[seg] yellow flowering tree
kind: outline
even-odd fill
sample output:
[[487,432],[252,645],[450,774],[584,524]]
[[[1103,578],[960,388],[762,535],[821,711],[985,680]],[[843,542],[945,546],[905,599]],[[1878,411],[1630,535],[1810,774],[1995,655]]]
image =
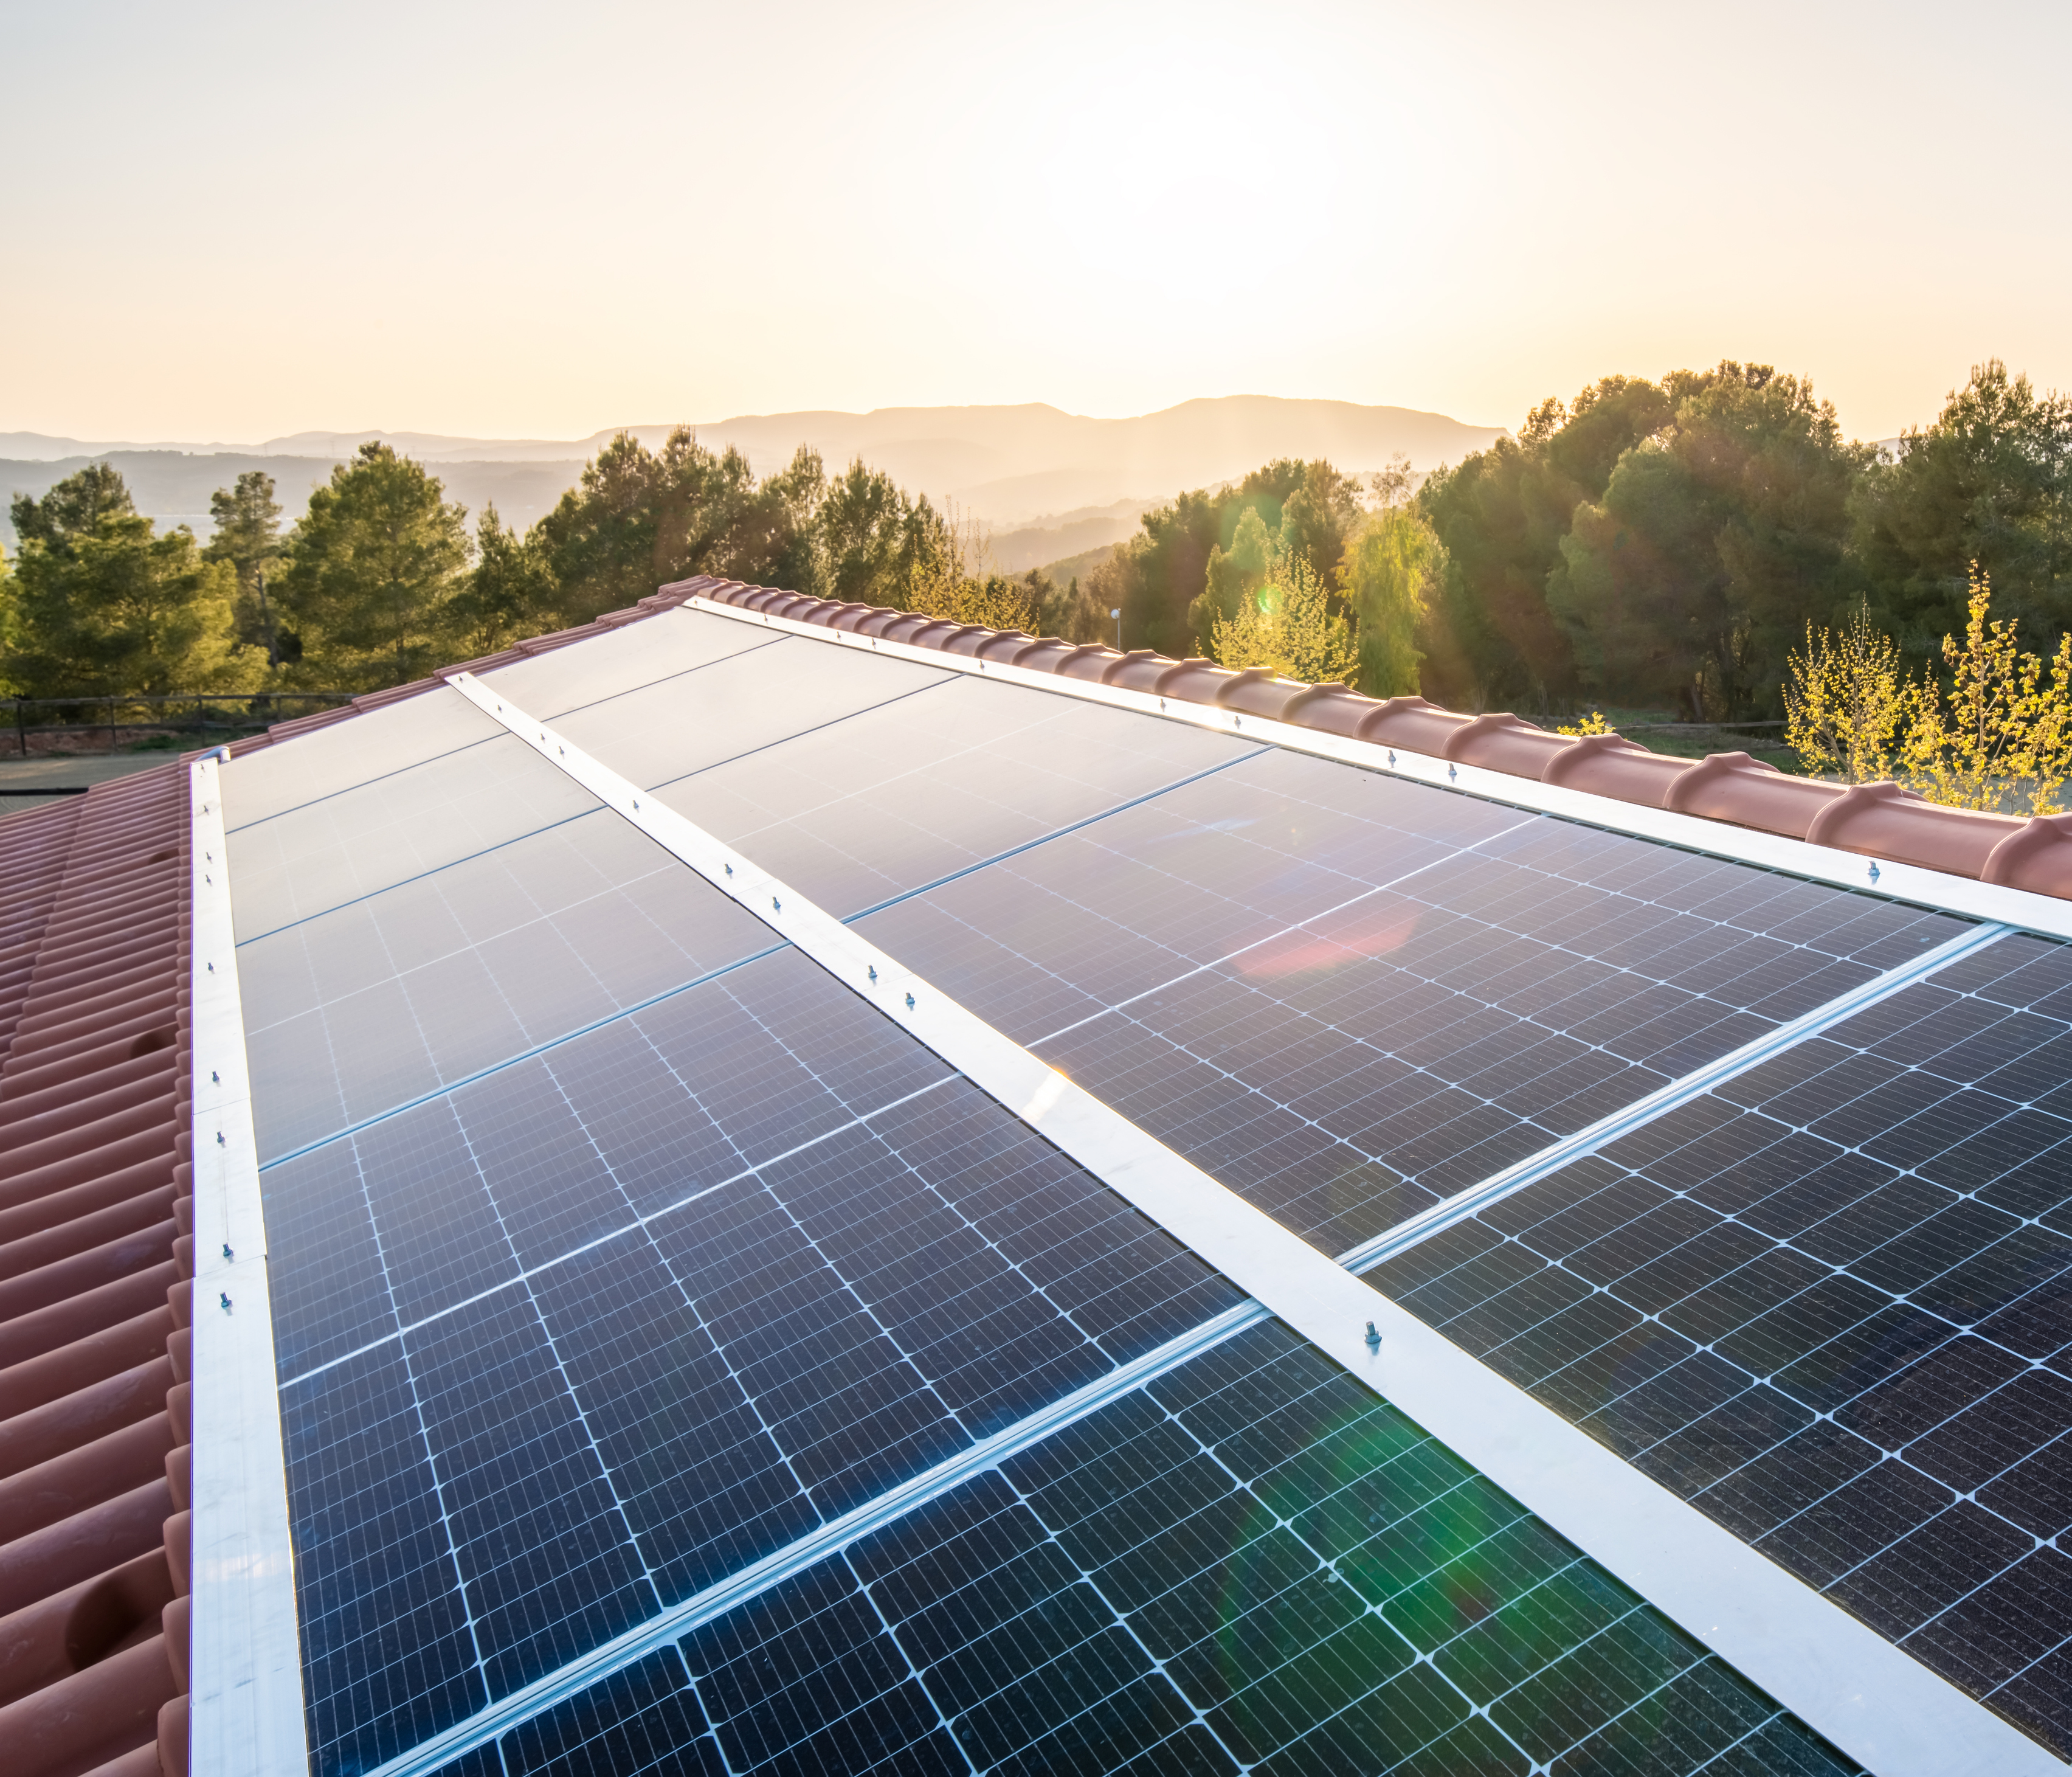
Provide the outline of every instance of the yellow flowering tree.
[[1331,612],[1327,591],[1305,559],[1290,553],[1276,559],[1272,581],[1240,599],[1231,619],[1215,618],[1211,644],[1211,654],[1221,664],[1237,668],[1262,668],[1286,677],[1317,683],[1346,680],[1359,665],[1359,656],[1346,618]]
[[1786,741],[1813,774],[1838,775],[1852,785],[1889,776],[1894,751],[1912,700],[1901,672],[1897,644],[1871,624],[1867,602],[1860,602],[1853,618],[1840,634],[1807,625],[1804,651],[1790,654],[1784,689]]
[[1914,690],[1902,759],[1911,784],[1929,800],[1951,806],[1993,810],[2012,804],[2017,811],[2043,815],[2059,812],[2058,792],[2072,773],[2072,635],[2061,635],[2047,677],[2041,657],[2018,650],[2014,621],[1990,619],[1990,578],[1974,562],[1969,577],[1968,620],[1963,643],[1946,635],[1941,652],[1952,682],[1947,699],[1930,674]]

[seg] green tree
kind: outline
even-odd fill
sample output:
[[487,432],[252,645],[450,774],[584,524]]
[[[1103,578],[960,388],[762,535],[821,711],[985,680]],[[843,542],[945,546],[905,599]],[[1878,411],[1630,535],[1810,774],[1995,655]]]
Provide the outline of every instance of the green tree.
[[629,606],[669,582],[704,572],[814,594],[824,587],[824,574],[815,520],[826,490],[820,458],[804,446],[784,470],[758,483],[746,458],[734,447],[716,454],[679,426],[655,453],[629,434],[620,434],[586,467],[580,481],[535,528],[535,541],[558,590],[558,617],[568,624],[587,621],[605,611]]
[[926,499],[910,496],[882,471],[871,469],[858,459],[830,483],[817,507],[818,527],[828,578],[828,596],[841,601],[910,609],[918,593],[951,572],[958,553],[948,524]]
[[1419,691],[1423,654],[1418,644],[1445,569],[1445,553],[1429,522],[1415,506],[1400,499],[1387,503],[1352,535],[1345,549],[1341,582],[1356,623],[1359,689],[1381,698]]
[[2072,633],[2060,633],[2047,679],[2041,657],[2020,651],[2016,621],[1992,619],[1990,576],[1975,566],[1967,581],[1966,639],[1945,635],[1939,651],[1951,681],[1947,700],[1934,675],[1925,674],[1914,693],[1902,752],[1914,787],[1933,802],[1995,811],[2012,804],[2021,812],[2040,816],[2060,812],[2058,792],[2072,771]]
[[300,656],[299,637],[284,637],[278,627],[266,581],[282,549],[281,507],[274,499],[275,483],[263,470],[241,472],[231,489],[217,489],[210,498],[215,533],[203,553],[205,559],[229,563],[236,573],[237,586],[235,627],[240,644],[264,650],[270,668]]
[[149,694],[230,685],[239,676],[232,659],[231,610],[235,577],[228,566],[205,561],[187,526],[158,535],[150,520],[138,513],[118,472],[97,463],[56,484],[40,500],[18,496],[10,508],[20,549],[10,599],[6,677],[27,696]]
[[471,553],[464,508],[445,500],[442,484],[421,465],[380,442],[369,442],[312,493],[307,512],[293,531],[279,586],[282,605],[294,616],[318,676],[346,686],[372,687],[405,682],[430,669],[450,649],[457,616],[454,603],[464,587]]
[[2072,395],[2038,395],[2029,381],[1996,358],[1974,368],[1965,386],[1952,392],[1933,425],[1907,432],[1893,459],[1871,465],[1853,500],[1853,541],[1872,592],[1910,663],[1930,668],[1940,660],[1941,637],[1967,624],[1972,566],[1991,578],[1997,599],[2030,649],[2049,652],[2056,636],[2072,627]]
[[450,627],[457,652],[470,659],[495,653],[516,640],[553,629],[559,589],[535,533],[523,536],[503,524],[492,503],[484,507],[475,535],[476,561],[463,587],[454,594],[450,608]]
[[1811,773],[1840,775],[1852,785],[1885,778],[1889,774],[1894,746],[1908,711],[1910,700],[1897,644],[1873,625],[1867,600],[1860,600],[1856,611],[1840,632],[1807,624],[1804,650],[1791,655],[1784,688],[1787,741]]
[[1327,462],[1278,459],[1249,473],[1235,487],[1182,492],[1170,504],[1143,515],[1140,534],[1126,541],[1089,582],[1094,599],[1104,608],[1121,608],[1124,646],[1151,648],[1174,656],[1186,656],[1207,644],[1215,619],[1235,618],[1240,591],[1260,584],[1260,536],[1277,549],[1303,557],[1326,586],[1335,585],[1346,537],[1359,520],[1358,487]]
[[1808,615],[1823,620],[1846,604],[1860,578],[1848,553],[1850,497],[1873,453],[1843,438],[1832,404],[1815,400],[1811,384],[1767,366],[1725,362],[1707,372],[1672,372],[1662,386],[1673,408],[1670,426],[1618,456],[1601,498],[1578,504],[1546,586],[1549,606],[1572,648],[1583,685],[1595,695],[1676,702],[1696,720],[1766,714],[1778,706],[1785,659]]
[[1561,543],[1579,504],[1602,498],[1617,462],[1671,421],[1671,403],[1662,388],[1644,380],[1613,375],[1581,391],[1572,403],[1550,397],[1531,410],[1515,440],[1507,438],[1426,478],[1416,501],[1445,549],[1445,568],[1430,599],[1424,634],[1422,677],[1427,693],[1448,702],[1479,709],[1506,703],[1548,712],[1573,697],[1577,675],[1570,640],[1548,605],[1548,579],[1563,564]]

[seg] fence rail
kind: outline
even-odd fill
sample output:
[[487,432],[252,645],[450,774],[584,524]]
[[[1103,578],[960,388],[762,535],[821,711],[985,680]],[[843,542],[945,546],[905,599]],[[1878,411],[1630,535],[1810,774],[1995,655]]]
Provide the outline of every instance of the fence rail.
[[[9,699],[19,755],[27,756],[31,735],[106,736],[110,750],[119,745],[121,734],[249,734],[295,714],[348,702],[356,693],[347,691],[311,690],[254,693],[185,693]],[[61,720],[31,722],[31,712],[64,712]]]

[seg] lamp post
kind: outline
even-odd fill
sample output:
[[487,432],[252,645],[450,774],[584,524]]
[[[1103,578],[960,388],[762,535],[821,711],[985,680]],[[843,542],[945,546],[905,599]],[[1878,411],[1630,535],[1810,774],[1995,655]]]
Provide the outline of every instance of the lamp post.
[[1122,651],[1122,642],[1121,611],[1119,607],[1110,610],[1109,615],[1116,620],[1117,637],[1116,647],[1118,653]]

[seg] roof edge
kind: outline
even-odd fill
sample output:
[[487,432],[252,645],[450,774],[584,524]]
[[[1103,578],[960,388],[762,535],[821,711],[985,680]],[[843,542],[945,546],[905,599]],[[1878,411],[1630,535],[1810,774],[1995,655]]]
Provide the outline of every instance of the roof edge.
[[[705,578],[663,588],[664,594],[734,619],[1013,682],[1227,731],[1344,763],[1842,887],[2072,940],[2072,815],[2024,820],[1941,808],[1887,784],[1844,788],[1790,776],[1731,753],[1690,762],[1651,753],[1615,736],[1564,737],[1506,715],[1466,718],[1413,697],[1375,701],[1339,685],[1309,685],[1187,661],[942,624],[908,613],[877,611]],[[1706,786],[1729,772],[1760,792],[1759,806],[1720,808]],[[1818,814],[1776,817],[1777,802],[1810,794]]]

